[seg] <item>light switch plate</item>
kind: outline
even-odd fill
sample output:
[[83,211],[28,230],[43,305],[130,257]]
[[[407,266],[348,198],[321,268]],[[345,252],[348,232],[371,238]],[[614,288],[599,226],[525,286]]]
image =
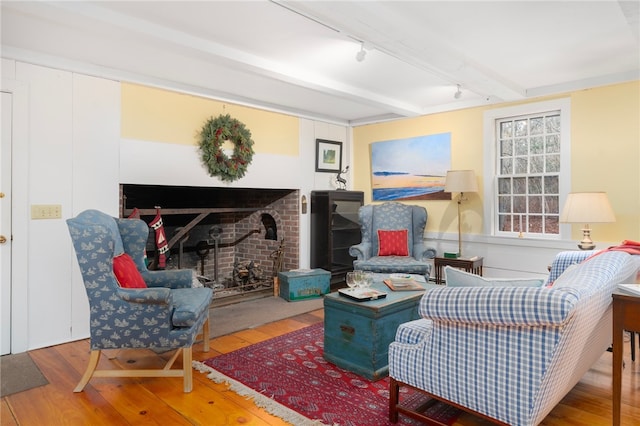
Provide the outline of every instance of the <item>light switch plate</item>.
[[31,219],[56,219],[61,218],[61,205],[57,204],[51,204],[47,205],[31,205]]

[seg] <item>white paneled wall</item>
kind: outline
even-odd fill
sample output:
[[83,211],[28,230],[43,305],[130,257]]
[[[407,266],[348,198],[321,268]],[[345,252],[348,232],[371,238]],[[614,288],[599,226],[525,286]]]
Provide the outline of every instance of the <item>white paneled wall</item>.
[[[77,74],[73,75],[73,150],[71,192],[72,206],[69,218],[87,209],[97,209],[118,217],[119,195],[119,145],[120,135],[120,86],[118,82]],[[82,278],[75,257],[73,250],[71,254],[72,276],[71,321],[71,340],[89,336],[89,306]]]
[[[11,280],[14,291],[26,291],[26,298],[13,301],[12,312],[25,312],[24,321],[12,321],[12,333],[27,334],[27,338],[12,347],[14,353],[88,337],[88,306],[65,221],[87,207],[99,208],[116,215],[118,210],[118,161],[120,109],[120,90],[117,82],[19,62],[3,61],[3,66],[10,66],[14,69],[13,80],[26,87],[28,110],[28,136],[23,140],[14,140],[14,144],[27,145],[27,162],[13,174],[13,187],[24,188],[28,192],[19,196],[27,204],[26,215],[14,215],[12,229],[26,231],[14,233],[14,237],[29,248],[23,253],[14,251],[15,264],[28,268],[26,272],[20,271],[21,280]],[[54,204],[62,206],[62,219],[31,219],[29,207],[38,204]]]
[[[64,219],[71,215],[72,197],[71,193],[73,158],[72,152],[73,124],[73,110],[72,73],[23,63],[16,63],[16,79],[29,85],[29,139],[28,204],[58,204],[62,206],[63,219],[33,220],[28,216],[28,236],[29,257],[28,294],[28,349],[51,345],[70,340],[71,334],[71,281],[70,242]],[[13,218],[20,221],[25,218]]]

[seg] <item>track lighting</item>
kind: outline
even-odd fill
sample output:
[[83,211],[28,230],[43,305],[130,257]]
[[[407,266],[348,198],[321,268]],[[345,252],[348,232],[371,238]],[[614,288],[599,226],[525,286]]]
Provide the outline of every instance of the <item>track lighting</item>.
[[364,61],[366,55],[366,51],[364,49],[364,42],[362,42],[360,51],[358,51],[356,55],[356,59],[359,63],[360,62]]
[[462,95],[461,88],[460,84],[457,84],[457,90],[454,94],[454,98],[456,99],[460,99],[461,95]]

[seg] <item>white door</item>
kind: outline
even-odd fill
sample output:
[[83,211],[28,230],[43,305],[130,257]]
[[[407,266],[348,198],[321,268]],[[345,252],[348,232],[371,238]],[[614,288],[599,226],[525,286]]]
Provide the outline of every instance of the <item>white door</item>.
[[1,115],[0,168],[0,284],[1,288],[0,299],[0,320],[1,324],[0,337],[0,355],[11,353],[11,172],[12,120],[12,94],[1,91]]

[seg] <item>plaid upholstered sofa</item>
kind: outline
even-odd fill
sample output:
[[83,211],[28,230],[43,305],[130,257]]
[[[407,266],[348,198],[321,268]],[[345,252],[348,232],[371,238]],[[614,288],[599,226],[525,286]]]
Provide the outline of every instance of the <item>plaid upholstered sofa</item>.
[[[378,273],[406,273],[423,275],[428,278],[431,271],[432,263],[428,260],[435,257],[436,253],[434,248],[428,247],[424,244],[423,237],[428,217],[426,209],[422,206],[408,205],[396,202],[386,202],[379,205],[367,205],[360,207],[358,214],[362,238],[360,243],[350,247],[349,254],[356,258],[353,262],[354,270],[363,270]],[[402,243],[402,249],[398,246],[393,245]]]
[[617,251],[607,251],[583,261],[591,252],[565,252],[558,254],[552,265],[549,278],[554,284],[550,287],[498,287],[486,286],[464,287],[442,287],[426,291],[418,306],[422,319],[402,324],[389,348],[390,400],[390,421],[398,421],[398,412],[421,418],[403,406],[398,393],[398,388],[407,385],[422,390],[436,399],[447,401],[498,424],[521,426],[539,424],[609,347],[612,341],[611,295],[618,283],[634,281],[640,267],[640,257]]

